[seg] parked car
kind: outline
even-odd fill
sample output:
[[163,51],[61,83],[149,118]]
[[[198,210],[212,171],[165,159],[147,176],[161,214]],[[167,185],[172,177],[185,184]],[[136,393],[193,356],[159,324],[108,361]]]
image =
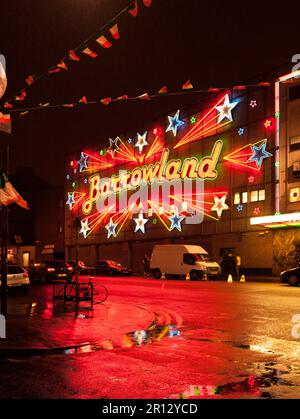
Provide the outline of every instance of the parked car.
[[300,284],[300,266],[297,266],[299,267],[289,269],[285,271],[281,272],[280,277],[281,281],[285,283],[289,283],[290,286],[296,286]]
[[125,275],[129,275],[131,274],[131,270],[123,266],[119,263],[115,261],[111,260],[98,260],[94,265],[94,273],[95,275],[114,276]]
[[[93,273],[93,268],[91,267],[86,266],[84,262],[82,261],[78,261],[79,273],[81,275],[88,275],[92,273]],[[71,266],[72,266],[74,274],[76,271],[76,261],[67,261],[67,263]]]
[[220,265],[215,260],[210,258],[207,252],[203,247],[195,245],[173,244],[167,245],[155,245],[151,256],[150,269],[156,279],[161,278],[162,273],[172,275],[184,276],[189,273],[191,280],[198,280],[202,278],[204,274],[210,277],[215,277],[220,275],[221,271]]
[[[7,272],[7,284],[8,288],[19,288],[23,291],[26,292],[29,290],[30,286],[29,276],[27,272],[22,266],[18,265],[8,265]],[[0,287],[1,285],[1,275],[0,277]]]
[[65,279],[71,282],[73,275],[73,267],[64,261],[42,261],[34,263],[30,269],[29,275],[31,280],[39,280],[44,283],[49,282],[56,279]]

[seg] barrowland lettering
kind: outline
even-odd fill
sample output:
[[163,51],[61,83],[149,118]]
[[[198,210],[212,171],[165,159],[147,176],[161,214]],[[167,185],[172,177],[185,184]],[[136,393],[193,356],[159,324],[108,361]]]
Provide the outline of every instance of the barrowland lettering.
[[217,176],[217,172],[216,168],[223,146],[223,141],[217,140],[214,145],[210,156],[206,156],[199,159],[195,157],[186,158],[185,160],[178,159],[168,160],[169,154],[169,150],[165,149],[162,154],[159,162],[135,168],[130,172],[126,172],[119,175],[114,175],[110,178],[105,178],[102,182],[100,174],[95,174],[89,178],[89,183],[90,187],[88,197],[83,204],[82,209],[85,215],[89,214],[92,210],[94,205],[99,199],[108,197],[113,194],[121,193],[123,191],[133,190],[144,185],[151,184],[156,181],[159,182],[191,179],[214,180]]

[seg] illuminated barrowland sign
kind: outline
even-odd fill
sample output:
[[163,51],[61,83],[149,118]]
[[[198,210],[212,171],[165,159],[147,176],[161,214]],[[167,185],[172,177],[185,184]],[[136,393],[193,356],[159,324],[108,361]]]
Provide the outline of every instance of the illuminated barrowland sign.
[[[167,118],[165,127],[160,126],[128,138],[110,138],[108,148],[97,153],[82,151],[78,159],[70,162],[73,173],[77,175],[77,182],[68,173],[67,178],[72,182],[73,191],[67,193],[67,204],[71,212],[82,219],[80,232],[85,239],[100,228],[108,239],[115,237],[125,228],[137,233],[147,234],[148,226],[160,223],[168,231],[177,230],[182,231],[184,224],[200,224],[205,216],[219,222],[224,211],[229,210],[228,191],[214,187],[210,192],[210,185],[214,184],[218,176],[221,165],[227,164],[237,168],[244,168],[254,172],[261,171],[265,159],[271,156],[267,149],[267,138],[257,139],[228,153],[224,153],[224,143],[221,135],[233,122],[233,114],[240,100],[231,100],[229,94],[223,94],[213,106],[196,116],[189,117],[189,124],[181,115],[179,110]],[[199,141],[215,135],[214,141],[205,143],[205,153],[198,145]],[[244,129],[240,127],[237,134],[243,136]]]

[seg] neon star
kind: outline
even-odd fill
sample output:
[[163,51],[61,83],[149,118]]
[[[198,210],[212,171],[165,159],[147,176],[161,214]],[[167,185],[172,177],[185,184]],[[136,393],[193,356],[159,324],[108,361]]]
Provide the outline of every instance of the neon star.
[[241,136],[245,133],[245,129],[243,128],[239,128],[238,131],[239,136]]
[[264,124],[265,128],[267,128],[271,127],[272,123],[272,121],[268,119],[267,119]]
[[107,229],[108,233],[107,238],[109,239],[111,236],[116,237],[117,235],[115,230],[117,226],[117,224],[113,222],[112,218],[110,218],[110,222],[104,227]]
[[257,167],[260,169],[264,159],[269,157],[273,155],[272,154],[266,151],[266,142],[264,142],[259,146],[252,145],[251,148],[253,153],[249,159],[248,162],[255,162]]
[[145,131],[143,135],[137,134],[137,141],[134,147],[137,147],[139,149],[139,153],[142,154],[143,150],[144,147],[149,145],[149,144],[146,140],[147,135],[147,131]]
[[109,139],[110,145],[108,149],[107,150],[108,153],[112,155],[110,156],[114,157],[115,154],[119,149],[118,143],[120,139],[119,137],[118,137],[113,140],[112,138]]
[[255,179],[255,177],[253,176],[249,176],[248,178],[248,182],[251,183],[253,183]]
[[135,223],[136,221],[135,233],[140,230],[143,233],[145,233],[145,225],[149,220],[144,218],[143,215],[143,213],[139,213],[137,218],[134,218]]
[[243,209],[243,205],[241,204],[239,204],[236,208],[238,212],[241,212]]
[[88,225],[88,219],[84,220],[81,220],[81,228],[80,233],[82,233],[84,237],[85,238],[86,238],[89,231],[91,230]]
[[85,153],[81,152],[81,156],[79,162],[78,160],[79,168],[80,173],[82,170],[87,168],[88,167],[87,163],[88,157]]
[[180,216],[178,212],[178,208],[176,206],[173,215],[169,217],[169,219],[171,222],[170,230],[172,230],[176,228],[177,230],[182,231],[181,224],[181,223],[185,218],[185,216]]
[[68,198],[66,202],[67,206],[68,204],[70,209],[71,210],[75,204],[75,201],[74,192],[68,192]]
[[212,211],[216,211],[219,218],[222,216],[222,212],[225,210],[228,210],[229,208],[225,201],[226,201],[227,196],[225,195],[220,198],[215,196],[214,199],[214,204],[211,209]]
[[215,106],[215,109],[220,113],[218,119],[218,123],[220,123],[225,118],[231,121],[233,120],[232,115],[232,110],[236,107],[238,103],[237,101],[235,102],[230,103],[228,94],[227,96],[226,94],[223,105]]
[[255,100],[251,100],[249,105],[251,106],[249,107],[255,108],[257,105],[257,101]]
[[177,131],[180,126],[184,125],[184,123],[183,121],[179,119],[180,111],[179,109],[174,116],[168,116],[169,121],[169,125],[166,131],[167,132],[172,131],[174,136],[178,135],[177,134]]
[[255,207],[257,208],[254,208],[253,212],[255,215],[259,215],[261,213],[261,209],[259,207]]

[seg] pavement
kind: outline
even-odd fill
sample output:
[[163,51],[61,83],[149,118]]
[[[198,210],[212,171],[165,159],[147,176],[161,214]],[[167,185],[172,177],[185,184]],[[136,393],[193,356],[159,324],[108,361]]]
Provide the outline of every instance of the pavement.
[[[59,335],[74,342],[74,336],[95,341],[95,345],[85,345],[82,351],[68,350],[60,352],[28,353],[2,353],[0,357],[0,389],[2,398],[221,398],[300,398],[300,334],[299,319],[300,287],[290,287],[284,284],[253,282],[228,284],[224,281],[201,281],[159,280],[132,277],[128,278],[96,278],[109,289],[109,297],[91,321],[89,317],[73,320],[69,319]],[[24,306],[29,310],[28,301],[47,303],[51,294],[51,285],[36,285],[28,296],[14,295],[10,297],[10,316],[24,314]],[[140,328],[146,328],[153,319],[163,327],[156,339],[147,339],[139,345],[120,345],[117,337]],[[46,327],[37,329],[36,342],[43,341]],[[164,332],[166,327],[176,329],[181,334],[173,335]],[[48,327],[55,318],[49,305],[49,323],[43,323]],[[103,345],[103,341],[109,335],[111,339],[114,345]],[[104,312],[109,312],[107,325],[103,325]],[[137,314],[134,319],[124,320],[128,313]],[[59,313],[57,317],[70,316],[70,313]],[[122,327],[116,325],[119,321],[124,322]],[[33,319],[27,317],[28,324]],[[138,310],[131,312],[131,307]]]

